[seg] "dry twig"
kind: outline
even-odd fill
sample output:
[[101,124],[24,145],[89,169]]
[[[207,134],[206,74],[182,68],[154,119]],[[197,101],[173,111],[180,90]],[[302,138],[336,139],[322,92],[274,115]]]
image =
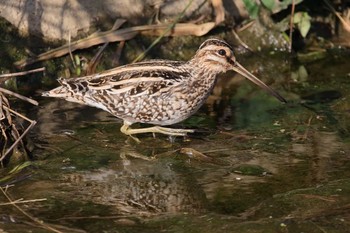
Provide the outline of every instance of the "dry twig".
[[339,20],[341,23],[343,27],[346,31],[350,32],[350,24],[349,20],[344,19],[334,8],[328,0],[324,0],[324,1],[329,8],[335,15]]
[[[97,64],[99,61],[102,55],[102,53],[107,46],[108,46],[109,42],[107,42],[103,44],[103,45],[98,51],[88,64],[87,69],[87,75],[93,74],[96,68]],[[126,20],[117,19],[114,24],[111,30],[112,31],[116,30],[122,26],[126,21]],[[121,43],[123,42],[122,40]]]
[[37,224],[41,227],[48,230],[53,232],[62,233],[62,231],[60,231],[52,227],[47,224],[46,224],[41,220],[35,217],[34,217],[28,213],[16,204],[16,202],[12,200],[8,194],[7,193],[7,187],[5,190],[1,187],[0,186],[0,190],[3,194],[14,207],[27,217]]
[[32,104],[37,106],[38,104],[38,102],[34,100],[19,94],[6,89],[0,87],[0,92],[13,96],[17,98],[28,102]]
[[[0,164],[4,167],[4,160],[11,151],[20,143],[24,147],[22,140],[23,138],[28,132],[36,123],[36,122],[15,111],[11,109],[9,103],[7,99],[3,94],[7,94],[28,102],[34,105],[38,105],[38,102],[34,100],[21,95],[6,89],[0,87],[0,126],[2,137],[3,135],[2,142],[2,152],[0,155]],[[17,129],[15,124],[13,123],[11,115],[14,115],[23,119],[24,120],[29,122],[30,124],[24,131],[21,135]],[[38,69],[8,74],[0,75],[0,83],[12,77],[24,75],[37,72],[41,72],[45,70],[45,68],[38,68]],[[7,149],[7,145],[10,137],[14,141],[11,146]]]
[[20,72],[5,74],[0,75],[0,82],[3,82],[13,77],[26,75],[32,73],[41,72],[45,71],[45,67],[40,67],[42,68],[39,68],[31,70]]
[[172,31],[178,21],[182,18],[186,11],[189,7],[192,4],[193,0],[190,0],[183,10],[175,19],[172,24],[169,24],[167,28],[158,36],[146,50],[133,60],[132,64],[133,63],[137,62],[143,59],[148,52],[164,37]]
[[290,25],[289,40],[289,52],[293,51],[292,50],[292,42],[293,26],[294,17],[295,5],[295,0],[292,0],[291,16],[290,17]]
[[209,23],[198,24],[200,25],[189,23],[179,23],[172,27],[168,32],[164,34],[164,31],[169,28],[169,24],[151,25],[146,25],[120,29],[112,31],[111,30],[104,32],[94,34],[89,37],[82,39],[49,51],[41,54],[35,57],[25,59],[19,61],[15,63],[16,66],[21,67],[41,61],[47,60],[53,58],[60,57],[67,54],[70,50],[72,52],[78,49],[82,49],[94,46],[103,43],[110,42],[123,41],[131,39],[139,34],[148,35],[178,36],[185,35],[190,35],[201,36],[206,34],[215,27],[215,22],[207,22]]
[[[30,122],[30,124],[20,136],[16,138],[15,142],[7,149],[5,153],[1,155],[0,160],[1,165],[3,166],[2,161],[3,163],[4,158],[11,152],[18,143],[22,142],[23,137],[27,134],[32,127],[36,124],[36,121],[34,121],[15,111],[5,106],[3,106],[1,107],[8,111],[16,115],[29,122]],[[17,131],[15,128],[14,129]]]
[[46,198],[36,199],[28,200],[24,200],[21,198],[22,199],[15,200],[11,202],[4,203],[0,203],[0,206],[3,206],[16,204],[31,203],[36,202],[45,201],[48,199]]

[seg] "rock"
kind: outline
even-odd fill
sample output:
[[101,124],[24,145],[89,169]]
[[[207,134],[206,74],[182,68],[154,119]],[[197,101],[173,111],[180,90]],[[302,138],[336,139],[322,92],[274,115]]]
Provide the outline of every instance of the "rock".
[[[67,40],[76,37],[79,31],[86,31],[97,22],[103,22],[107,19],[113,21],[118,18],[122,18],[127,19],[130,24],[144,24],[155,16],[159,8],[159,15],[165,18],[177,16],[184,8],[187,4],[189,0],[99,0],[101,1],[89,0],[80,1],[74,0],[34,0],[18,1],[0,0],[0,16],[4,18],[16,27],[17,27],[22,35],[33,35],[41,37],[47,40]],[[210,16],[212,12],[210,1],[202,0],[194,0],[186,12],[185,17],[195,18],[203,15]]]

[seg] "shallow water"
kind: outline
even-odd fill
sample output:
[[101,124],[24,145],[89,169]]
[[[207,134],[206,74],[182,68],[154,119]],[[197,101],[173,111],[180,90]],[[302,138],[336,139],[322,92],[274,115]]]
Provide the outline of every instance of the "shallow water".
[[[39,122],[30,136],[37,147],[32,154],[37,158],[21,175],[26,178],[7,189],[13,200],[21,198],[28,200],[47,198],[43,201],[17,204],[23,209],[49,226],[64,232],[270,232],[350,232],[350,120],[350,81],[349,51],[330,51],[325,59],[303,64],[286,60],[280,55],[260,55],[243,59],[241,63],[289,100],[289,104],[282,104],[247,81],[230,72],[221,78],[208,102],[198,113],[177,127],[197,128],[197,132],[185,139],[177,137],[173,143],[165,136],[142,135],[140,145],[120,133],[121,121],[100,110],[66,102],[62,100],[38,98],[40,107],[28,109],[27,114]],[[0,228],[7,232],[48,232],[13,207],[0,205]],[[8,201],[0,195],[0,204]]]

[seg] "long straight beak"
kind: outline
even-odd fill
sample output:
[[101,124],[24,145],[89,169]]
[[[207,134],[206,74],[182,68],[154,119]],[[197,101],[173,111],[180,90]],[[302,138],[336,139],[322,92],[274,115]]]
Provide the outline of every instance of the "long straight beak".
[[232,69],[236,72],[240,74],[244,77],[248,79],[266,91],[275,97],[280,101],[286,103],[288,102],[278,93],[256,77],[248,71],[241,65],[236,61],[235,61],[232,67]]

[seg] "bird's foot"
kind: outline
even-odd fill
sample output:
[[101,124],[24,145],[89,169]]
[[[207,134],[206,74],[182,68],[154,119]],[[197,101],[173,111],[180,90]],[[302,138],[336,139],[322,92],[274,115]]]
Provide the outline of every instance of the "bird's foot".
[[139,143],[141,141],[132,135],[135,135],[133,134],[150,133],[159,133],[171,136],[187,136],[188,133],[192,133],[195,131],[191,129],[180,129],[168,128],[159,126],[155,126],[146,128],[134,129],[129,128],[129,125],[125,124],[120,128],[121,132],[127,135],[132,137],[135,141]]

